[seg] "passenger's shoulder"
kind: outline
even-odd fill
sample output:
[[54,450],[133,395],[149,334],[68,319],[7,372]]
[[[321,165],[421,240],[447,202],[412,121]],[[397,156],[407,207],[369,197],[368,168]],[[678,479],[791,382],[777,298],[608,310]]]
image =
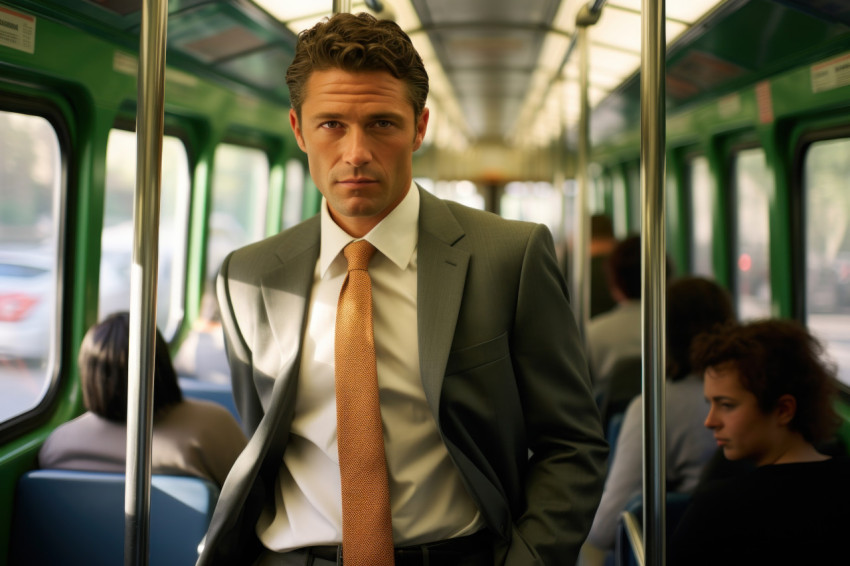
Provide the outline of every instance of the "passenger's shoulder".
[[168,430],[192,430],[219,429],[223,427],[234,428],[239,428],[237,421],[227,409],[218,403],[200,399],[184,398],[184,400],[163,410],[161,414],[157,415],[154,423],[157,430],[161,431]]

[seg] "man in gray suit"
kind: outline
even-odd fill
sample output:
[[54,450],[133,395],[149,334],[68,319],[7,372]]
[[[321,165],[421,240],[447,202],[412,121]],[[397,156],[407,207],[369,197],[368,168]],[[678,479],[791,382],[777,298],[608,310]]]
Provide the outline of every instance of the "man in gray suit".
[[334,320],[347,263],[340,250],[352,241],[365,239],[377,249],[367,268],[372,282],[374,334],[396,566],[411,564],[478,566],[501,564],[517,566],[574,564],[601,496],[607,453],[581,344],[547,227],[512,221],[435,198],[412,182],[412,153],[421,145],[428,122],[428,79],[420,57],[398,25],[366,15],[340,14],[301,34],[287,78],[292,104],[290,121],[299,145],[308,155],[311,175],[323,196],[320,214],[282,233],[233,252],[223,263],[217,286],[237,405],[251,439],[224,485],[198,564],[340,564],[342,525],[334,372]]

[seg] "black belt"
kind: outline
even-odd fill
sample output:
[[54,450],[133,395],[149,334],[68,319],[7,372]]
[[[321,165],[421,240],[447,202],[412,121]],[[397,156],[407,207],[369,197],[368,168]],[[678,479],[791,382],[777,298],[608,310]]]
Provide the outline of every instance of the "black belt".
[[[395,548],[395,566],[451,566],[456,561],[462,558],[468,558],[480,553],[484,558],[481,564],[492,564],[492,549],[493,537],[484,529],[472,535],[423,544]],[[337,563],[338,557],[342,550],[341,546],[315,546],[302,549],[305,553],[313,557]],[[344,564],[341,559],[338,564]]]

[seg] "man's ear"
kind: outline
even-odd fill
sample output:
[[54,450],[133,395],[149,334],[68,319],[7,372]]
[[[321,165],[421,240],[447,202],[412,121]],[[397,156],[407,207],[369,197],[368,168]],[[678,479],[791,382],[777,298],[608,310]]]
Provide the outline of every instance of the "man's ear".
[[416,124],[416,133],[414,141],[413,150],[414,151],[418,150],[424,140],[430,113],[429,109],[426,106],[423,110]]
[[306,152],[306,148],[303,137],[298,118],[297,114],[295,109],[290,109],[289,114],[290,124],[294,134],[297,142],[302,151]]

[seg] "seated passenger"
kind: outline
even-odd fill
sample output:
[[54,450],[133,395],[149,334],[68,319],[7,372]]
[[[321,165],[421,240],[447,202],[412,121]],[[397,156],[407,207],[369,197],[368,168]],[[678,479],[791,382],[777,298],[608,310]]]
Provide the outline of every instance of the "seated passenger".
[[[689,356],[689,345],[697,335],[734,319],[734,310],[727,292],[715,283],[703,278],[687,277],[673,281],[668,287],[666,295],[666,450],[667,479],[666,488],[668,492],[691,493],[697,485],[702,468],[714,451],[714,443],[711,434],[702,426],[708,411],[702,395],[702,384],[699,374],[692,371]],[[642,399],[639,395],[627,407],[601,501],[588,537],[588,543],[601,550],[613,550],[617,524],[620,514],[631,498],[642,492]]]
[[215,294],[214,280],[209,282],[201,301],[201,310],[199,318],[180,346],[174,358],[174,366],[179,376],[195,378],[199,381],[230,385],[231,381],[230,369],[225,350],[221,319]]
[[[591,319],[587,328],[588,361],[593,379],[594,393],[598,400],[602,399],[607,392],[611,371],[620,360],[641,356],[641,239],[639,235],[632,235],[619,242],[609,256],[606,265],[606,273],[609,289],[616,302],[616,307]],[[666,275],[669,279],[672,275],[672,263],[668,257],[666,263]]]
[[619,359],[641,356],[641,237],[636,235],[626,238],[615,247],[608,257],[605,269],[608,288],[615,301],[616,307],[594,317],[589,321],[587,329],[588,361],[592,376],[594,394],[600,401],[607,390],[610,372]]
[[589,250],[590,272],[590,305],[589,314],[591,318],[608,311],[615,307],[617,302],[611,293],[606,272],[606,267],[610,255],[617,244],[617,239],[615,238],[611,218],[605,214],[594,214],[590,219],[590,235]]
[[756,467],[751,472],[723,481],[716,481],[697,492],[670,543],[669,565],[828,564],[847,559],[848,509],[850,505],[850,463],[844,458],[831,458],[815,449],[815,443],[830,438],[839,422],[832,406],[835,370],[823,360],[821,345],[800,325],[792,321],[768,320],[730,328],[698,339],[693,351],[693,365],[704,373],[704,395],[711,407],[705,423],[729,460],[750,460]]
[[[126,457],[129,335],[129,315],[125,312],[111,315],[88,331],[82,342],[78,360],[84,403],[88,411],[54,430],[41,447],[38,458],[40,467],[45,468],[124,473]],[[231,467],[248,440],[227,409],[213,403],[183,398],[165,341],[157,330],[154,366],[154,407],[151,468],[155,474],[187,475],[205,478],[221,486]]]

